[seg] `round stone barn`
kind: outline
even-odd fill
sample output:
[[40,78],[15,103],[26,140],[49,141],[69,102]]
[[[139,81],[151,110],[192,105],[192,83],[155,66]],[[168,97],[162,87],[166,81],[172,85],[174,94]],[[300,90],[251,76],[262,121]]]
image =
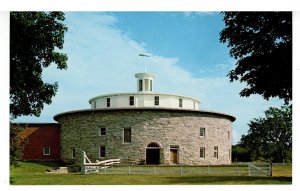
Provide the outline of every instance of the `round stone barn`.
[[116,93],[98,96],[89,100],[92,109],[70,111],[56,115],[54,118],[61,126],[61,158],[64,162],[79,163],[82,157],[82,151],[85,151],[91,161],[113,159],[121,159],[121,163],[126,164],[163,164],[167,165],[171,164],[192,165],[218,165],[231,163],[232,131],[232,123],[235,119],[235,117],[222,113],[200,110],[199,108],[200,100],[186,96],[153,92],[153,87],[154,75],[150,73],[139,73],[135,75],[137,79],[137,92],[131,93]]

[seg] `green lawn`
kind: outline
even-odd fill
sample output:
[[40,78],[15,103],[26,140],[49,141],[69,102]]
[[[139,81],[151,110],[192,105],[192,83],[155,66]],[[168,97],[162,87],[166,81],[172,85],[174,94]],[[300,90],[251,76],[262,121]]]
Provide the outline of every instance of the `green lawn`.
[[181,176],[177,175],[108,175],[96,174],[82,175],[78,173],[68,174],[51,174],[45,173],[46,170],[58,165],[57,163],[49,162],[20,162],[20,167],[17,168],[11,167],[11,175],[14,185],[182,185],[197,184],[201,185],[212,184],[232,184],[236,185],[243,184],[292,184],[291,170],[291,166],[277,166],[273,168],[273,177],[260,177],[238,176],[208,176],[186,175]]
[[273,176],[280,177],[291,177],[292,175],[292,166],[273,166]]

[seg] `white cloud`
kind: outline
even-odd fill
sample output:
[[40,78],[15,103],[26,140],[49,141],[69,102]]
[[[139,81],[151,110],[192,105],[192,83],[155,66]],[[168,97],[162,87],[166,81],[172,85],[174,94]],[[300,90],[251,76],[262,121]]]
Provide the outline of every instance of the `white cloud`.
[[[149,72],[153,72],[156,76],[154,84],[154,90],[158,92],[173,93],[181,94],[191,96],[200,99],[202,109],[226,113],[236,116],[237,120],[234,124],[234,143],[237,142],[241,134],[247,132],[247,123],[251,118],[255,117],[268,107],[273,102],[267,102],[258,96],[252,96],[248,98],[241,98],[238,93],[242,89],[243,85],[238,83],[229,83],[229,78],[196,78],[186,70],[179,66],[180,58],[167,58],[148,51],[143,43],[138,43],[114,26],[117,21],[117,19],[110,15],[94,13],[90,15],[69,13],[66,17],[69,26],[69,30],[65,38],[65,50],[69,58],[67,71],[59,71],[53,66],[44,71],[44,79],[51,82],[58,81],[59,85],[59,90],[51,105],[46,106],[39,119],[35,119],[28,117],[19,119],[19,121],[26,121],[53,122],[53,116],[58,113],[77,109],[84,109],[89,108],[88,100],[93,97],[98,95],[115,92],[136,92],[136,81],[133,74],[144,71],[144,63],[147,62],[147,68]],[[233,64],[219,64],[214,72],[218,72]],[[149,58],[139,57],[138,53],[146,53],[152,57]],[[275,100],[273,104],[278,105],[279,102]]]
[[212,16],[218,14],[219,14],[219,12],[213,11],[197,11],[199,12],[191,11],[185,11],[187,12],[183,12],[183,15],[188,18],[192,18],[193,19],[197,17],[195,16]]

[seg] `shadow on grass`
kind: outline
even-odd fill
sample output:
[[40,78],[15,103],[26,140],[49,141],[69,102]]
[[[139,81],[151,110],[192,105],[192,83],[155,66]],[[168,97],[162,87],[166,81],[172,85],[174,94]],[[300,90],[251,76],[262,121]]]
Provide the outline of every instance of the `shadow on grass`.
[[292,184],[292,177],[259,177],[239,176],[201,176],[203,177],[195,176],[190,176],[186,177],[182,176],[183,177],[168,177],[168,181],[172,184],[234,184],[238,185],[245,184]]
[[25,164],[32,165],[32,166],[39,165],[49,167],[56,167],[63,166],[66,164],[61,161],[23,161],[18,163],[21,165],[27,165]]

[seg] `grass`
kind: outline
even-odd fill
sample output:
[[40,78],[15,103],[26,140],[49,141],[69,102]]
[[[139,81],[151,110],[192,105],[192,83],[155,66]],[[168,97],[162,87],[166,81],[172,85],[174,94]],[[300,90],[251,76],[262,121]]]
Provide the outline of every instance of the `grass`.
[[260,177],[238,176],[217,176],[181,175],[130,175],[126,174],[122,175],[110,175],[96,174],[82,175],[78,173],[62,174],[51,174],[45,173],[46,170],[59,165],[58,163],[52,162],[20,162],[20,167],[16,168],[12,166],[10,174],[13,179],[13,185],[190,185],[194,184],[201,185],[214,184],[212,185],[223,184],[237,185],[260,184],[292,184],[292,179],[291,174],[292,170],[292,166],[273,166],[273,177]]
[[273,166],[273,176],[276,177],[291,177],[292,175],[292,166]]

